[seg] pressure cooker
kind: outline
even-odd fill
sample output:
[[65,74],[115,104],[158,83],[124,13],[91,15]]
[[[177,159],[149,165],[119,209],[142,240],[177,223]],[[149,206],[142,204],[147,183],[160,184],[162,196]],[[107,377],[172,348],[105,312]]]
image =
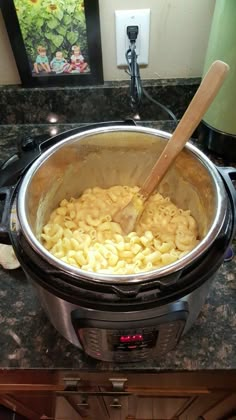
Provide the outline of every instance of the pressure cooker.
[[94,358],[105,361],[128,362],[161,357],[176,346],[182,335],[188,331],[198,316],[226,252],[235,234],[236,195],[232,180],[236,178],[236,171],[232,168],[218,168],[197,148],[188,142],[160,184],[158,191],[172,200],[180,208],[189,209],[196,220],[199,228],[200,241],[193,250],[177,261],[163,267],[136,274],[123,275],[88,272],[70,265],[56,258],[45,249],[40,238],[43,226],[47,221],[50,214],[64,198],[77,197],[87,188],[97,186],[105,188],[115,185],[141,185],[171,135],[163,131],[135,125],[132,121],[97,124],[71,130],[42,141],[27,138],[23,143],[20,152],[9,159],[1,168],[0,195],[4,202],[4,207],[0,229],[0,242],[11,244],[28,279],[34,286],[42,305],[54,327],[68,340]]

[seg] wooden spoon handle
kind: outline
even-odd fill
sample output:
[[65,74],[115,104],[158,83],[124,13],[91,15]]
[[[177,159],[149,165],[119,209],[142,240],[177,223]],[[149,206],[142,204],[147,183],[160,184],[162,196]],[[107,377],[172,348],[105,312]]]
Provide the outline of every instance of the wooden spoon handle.
[[211,66],[201,83],[199,87],[172,136],[168,142],[159,158],[152,169],[149,175],[146,179],[140,191],[141,195],[147,198],[152,193],[154,189],[159,183],[177,156],[183,148],[200,122],[203,116],[215,97],[224,81],[230,67],[224,62],[217,60]]

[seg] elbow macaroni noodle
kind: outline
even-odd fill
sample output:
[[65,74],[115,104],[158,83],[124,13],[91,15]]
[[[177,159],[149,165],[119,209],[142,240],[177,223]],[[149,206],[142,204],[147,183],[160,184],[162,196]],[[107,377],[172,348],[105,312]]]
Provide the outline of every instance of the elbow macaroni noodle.
[[123,236],[120,225],[112,221],[114,214],[131,200],[132,196],[139,191],[139,187],[114,186],[107,189],[96,187],[87,189],[78,199],[62,200],[58,208],[52,212],[49,221],[43,228],[42,238],[44,246],[56,257],[69,264],[88,271],[111,274],[132,274],[147,271],[167,265],[179,259],[195,247],[198,242],[198,231],[196,222],[188,210],[179,209],[172,203],[168,197],[164,198],[160,193],[154,193],[148,200],[142,215],[136,226],[136,231]]

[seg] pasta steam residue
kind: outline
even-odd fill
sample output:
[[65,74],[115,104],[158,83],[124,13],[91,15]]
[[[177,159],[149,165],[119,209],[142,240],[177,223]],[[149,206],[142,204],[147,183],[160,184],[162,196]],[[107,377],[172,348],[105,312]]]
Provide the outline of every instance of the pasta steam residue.
[[96,187],[87,189],[79,198],[63,199],[57,209],[53,211],[48,222],[43,228],[42,238],[44,246],[56,257],[69,264],[87,271],[110,274],[132,274],[159,268],[174,262],[193,249],[198,243],[198,231],[195,219],[191,216],[190,211],[177,208],[168,197],[164,197],[158,193],[153,194],[146,203],[144,211],[135,228],[135,232],[124,235],[119,224],[112,221],[114,214],[131,200],[132,196],[139,191],[139,187],[114,186],[106,189]]

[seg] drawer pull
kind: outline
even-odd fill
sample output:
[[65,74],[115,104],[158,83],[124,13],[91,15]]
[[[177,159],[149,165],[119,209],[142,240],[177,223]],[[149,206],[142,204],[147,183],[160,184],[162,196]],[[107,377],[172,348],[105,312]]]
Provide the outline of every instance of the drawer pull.
[[120,403],[118,398],[114,398],[113,401],[114,402],[110,404],[110,407],[113,408],[122,408],[122,405]]
[[125,384],[127,380],[127,378],[109,378],[109,380],[112,384],[113,388],[113,391],[118,392],[124,391],[125,387]]
[[80,402],[82,403],[78,403],[75,405],[88,408],[89,406],[89,404],[85,402]]
[[80,378],[68,378],[70,377],[66,378],[67,377],[63,378],[63,380],[65,383],[65,391],[76,391],[78,388],[78,384],[80,380]]
[[88,396],[87,395],[83,395],[81,399],[81,402],[76,404],[79,408],[80,407],[89,408],[88,400]]

